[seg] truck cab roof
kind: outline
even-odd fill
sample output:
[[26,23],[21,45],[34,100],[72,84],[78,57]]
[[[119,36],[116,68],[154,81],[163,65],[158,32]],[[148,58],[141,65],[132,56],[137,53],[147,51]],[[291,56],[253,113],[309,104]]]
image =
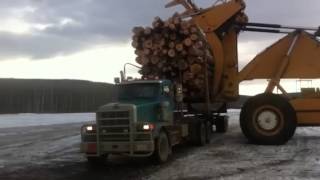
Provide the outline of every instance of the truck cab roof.
[[153,84],[157,83],[162,84],[168,84],[172,82],[169,80],[163,80],[159,79],[161,80],[139,80],[125,81],[120,83],[120,85],[133,84]]

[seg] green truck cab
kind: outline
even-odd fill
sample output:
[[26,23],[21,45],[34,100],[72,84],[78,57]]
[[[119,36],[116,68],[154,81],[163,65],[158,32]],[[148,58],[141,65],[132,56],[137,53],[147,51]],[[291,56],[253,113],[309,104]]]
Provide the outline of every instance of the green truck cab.
[[135,157],[153,157],[159,162],[166,162],[171,153],[172,147],[183,142],[190,141],[199,145],[203,145],[209,142],[213,124],[220,118],[220,127],[221,132],[226,130],[226,120],[225,116],[209,115],[200,111],[192,113],[182,101],[182,88],[178,85],[174,85],[168,80],[136,80],[134,81],[127,81],[117,84],[118,99],[117,102],[107,104],[100,107],[96,113],[96,123],[85,125],[81,128],[81,150],[90,162],[103,161],[109,154],[117,154]]

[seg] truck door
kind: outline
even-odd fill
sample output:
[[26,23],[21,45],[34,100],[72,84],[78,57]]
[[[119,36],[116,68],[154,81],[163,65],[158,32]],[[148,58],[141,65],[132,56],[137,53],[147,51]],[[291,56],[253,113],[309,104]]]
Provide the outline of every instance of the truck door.
[[161,112],[163,121],[169,122],[173,122],[173,113],[174,109],[173,100],[174,97],[173,93],[173,89],[168,85],[163,85],[162,90],[161,108]]

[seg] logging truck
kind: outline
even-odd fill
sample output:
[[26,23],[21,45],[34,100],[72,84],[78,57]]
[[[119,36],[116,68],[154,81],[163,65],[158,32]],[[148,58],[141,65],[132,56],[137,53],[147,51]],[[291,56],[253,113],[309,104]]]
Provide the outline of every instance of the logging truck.
[[[185,143],[202,146],[209,142],[215,124],[216,131],[222,133],[227,132],[228,122],[228,118],[226,115],[226,107],[225,103],[219,103],[211,104],[209,97],[209,91],[203,99],[192,100],[184,98],[182,90],[183,88],[181,83],[174,83],[170,80],[152,79],[130,80],[132,78],[125,78],[125,73],[122,72],[121,83],[118,77],[115,81],[117,88],[118,96],[117,101],[112,103],[107,104],[99,108],[96,114],[96,124],[90,124],[82,126],[82,140],[81,149],[86,155],[89,162],[95,163],[104,161],[109,154],[117,154],[135,157],[150,157],[160,163],[167,161],[172,151],[172,147],[178,144]],[[202,88],[209,89],[208,84]]]
[[[295,27],[260,23],[249,23],[244,10],[246,6],[243,0],[232,0],[220,1],[211,7],[205,9],[199,8],[190,0],[174,0],[165,7],[181,5],[187,10],[164,22],[157,20],[153,24],[153,29],[149,27],[142,29],[136,27],[133,45],[136,49],[137,63],[143,66],[141,72],[143,79],[138,81],[127,81],[124,77],[122,82],[118,84],[119,90],[119,101],[103,106],[97,111],[96,124],[82,126],[82,149],[90,161],[100,159],[110,154],[123,154],[131,156],[153,156],[160,162],[165,162],[170,155],[172,146],[187,141],[202,145],[209,141],[213,124],[219,132],[225,132],[227,128],[226,103],[236,101],[239,96],[239,85],[242,81],[257,79],[269,79],[265,92],[249,99],[242,107],[240,117],[241,130],[250,142],[257,144],[277,145],[286,143],[294,134],[297,126],[320,126],[320,98],[319,91],[315,89],[307,89],[308,93],[303,93],[297,97],[291,97],[281,85],[281,79],[313,79],[320,78],[320,45],[319,41],[320,29],[316,28]],[[239,72],[238,65],[238,36],[241,31],[248,31],[272,33],[284,33],[284,37],[259,54]],[[176,17],[186,18],[199,29],[194,29]],[[282,94],[274,94],[275,87],[279,89]]]

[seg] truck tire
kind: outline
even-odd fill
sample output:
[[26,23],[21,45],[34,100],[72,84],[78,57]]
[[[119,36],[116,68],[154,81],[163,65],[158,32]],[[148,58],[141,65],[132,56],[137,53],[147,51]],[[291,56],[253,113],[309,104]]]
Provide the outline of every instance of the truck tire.
[[293,136],[297,126],[297,121],[296,112],[286,98],[279,95],[265,93],[256,96],[250,99],[246,102],[242,108],[240,115],[240,123],[241,129],[243,133],[247,138],[251,142],[255,144],[268,145],[280,145],[284,144]]
[[207,130],[206,128],[206,143],[209,144],[211,140],[213,130],[212,125],[212,123],[208,121],[207,120],[206,126]]
[[228,117],[226,116],[218,116],[216,120],[216,124],[215,122],[216,128],[216,132],[219,133],[226,133],[228,129],[228,122],[229,124]]
[[207,136],[206,129],[207,129],[205,124],[206,123],[202,122],[197,124],[196,133],[196,140],[195,144],[199,146],[204,146],[206,143]]
[[169,142],[169,140],[167,134],[163,131],[161,131],[158,138],[155,141],[155,146],[154,157],[156,161],[156,163],[160,163],[159,164],[166,162],[168,160],[171,150],[171,146]]

